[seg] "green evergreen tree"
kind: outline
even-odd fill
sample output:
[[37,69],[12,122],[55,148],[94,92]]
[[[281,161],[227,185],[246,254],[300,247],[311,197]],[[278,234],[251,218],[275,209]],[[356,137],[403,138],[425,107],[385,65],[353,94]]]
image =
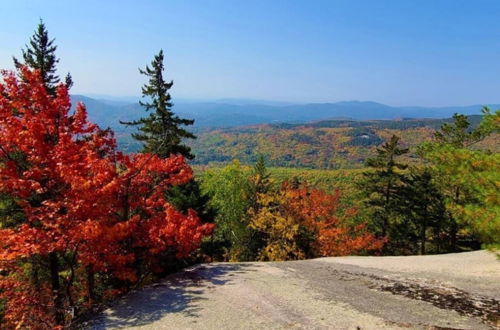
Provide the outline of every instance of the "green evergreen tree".
[[480,236],[482,241],[497,242],[493,237],[500,227],[497,215],[499,210],[495,205],[497,199],[490,196],[498,196],[498,189],[494,184],[498,179],[497,163],[498,153],[487,149],[482,150],[473,145],[481,141],[489,135],[500,131],[499,124],[500,110],[493,113],[486,106],[482,111],[484,115],[478,127],[472,128],[466,116],[455,114],[453,123],[444,125],[436,132],[434,141],[420,145],[418,152],[428,163],[437,184],[445,199],[451,224],[449,230],[452,251],[461,250],[477,249],[480,245]]
[[[54,43],[55,39],[49,39],[48,32],[42,20],[40,20],[38,26],[25,49],[22,50],[22,56],[23,62],[20,62],[17,58],[13,58],[15,66],[18,68],[22,65],[27,65],[30,69],[39,70],[47,90],[51,95],[55,95],[57,86],[60,81],[57,71],[56,66],[59,61],[55,53],[57,47]],[[73,85],[72,76],[68,73],[65,79],[65,85],[69,88]]]
[[[446,123],[441,126],[440,130],[436,131],[434,135],[436,145],[442,146],[447,145],[454,148],[465,148],[479,141],[484,137],[480,130],[472,130],[467,116],[455,113],[453,117],[453,123],[450,124]],[[446,183],[446,178],[442,177],[445,181],[441,182],[448,187],[443,186],[445,192],[449,197],[453,204],[459,205],[466,204],[470,199],[471,195],[463,186]],[[452,224],[450,228],[450,232],[452,251],[457,250],[457,235],[460,229],[460,226],[455,219],[452,218]]]
[[[162,158],[166,158],[177,153],[188,159],[193,159],[190,148],[183,143],[183,139],[196,139],[195,135],[183,128],[193,124],[194,120],[180,118],[173,113],[171,98],[169,91],[173,85],[173,81],[166,81],[164,74],[164,59],[163,50],[156,54],[150,65],[138,71],[150,79],[142,88],[142,95],[147,101],[140,103],[150,115],[131,122],[120,122],[125,125],[137,127],[139,132],[132,134],[133,138],[143,143],[142,152],[155,154]],[[188,183],[174,187],[167,192],[166,196],[169,202],[178,209],[184,212],[192,208],[204,222],[214,222],[216,215],[215,209],[209,205],[209,196],[201,192],[200,183],[193,178]],[[204,251],[210,255],[212,247],[208,246]],[[169,256],[165,256],[167,264]]]
[[[431,171],[426,168],[422,170],[412,169],[410,175],[402,177],[402,186],[400,192],[397,196],[397,205],[405,226],[401,228],[407,233],[403,239],[409,243],[418,243],[420,252],[423,256],[427,252],[426,245],[431,239],[434,247],[434,252],[442,252],[446,242],[445,238],[450,224],[444,197],[434,182]],[[418,248],[413,250],[417,252]]]
[[250,201],[250,207],[256,211],[258,207],[257,202],[257,198],[258,194],[264,194],[270,191],[272,184],[269,173],[266,166],[264,157],[260,154],[253,168],[252,173],[250,177],[250,189],[249,193]]
[[209,205],[210,198],[209,198],[208,194],[204,194],[201,190],[200,183],[195,178],[185,184],[172,187],[171,189],[167,191],[167,200],[179,210],[186,211],[189,209],[195,210],[200,218],[205,222],[214,222],[217,213],[215,209]]
[[457,148],[463,148],[471,146],[471,145],[480,141],[488,134],[480,126],[476,129],[472,129],[467,116],[455,113],[453,116],[453,124],[446,123],[442,125],[440,129],[433,134],[436,141],[441,144],[448,144]]
[[364,174],[365,179],[362,184],[362,188],[368,198],[366,202],[372,211],[372,221],[376,229],[381,236],[388,236],[391,242],[392,230],[392,220],[397,211],[397,198],[402,179],[404,175],[403,171],[407,169],[407,165],[397,162],[397,157],[402,155],[408,153],[408,149],[399,147],[399,137],[393,135],[390,140],[377,149],[377,153],[376,157],[367,159],[366,165],[372,169]]
[[149,116],[140,119],[135,121],[120,123],[130,126],[137,126],[140,132],[132,134],[133,138],[143,143],[143,152],[153,153],[163,158],[168,157],[173,154],[180,154],[189,159],[194,158],[189,147],[183,144],[183,139],[192,139],[197,138],[183,127],[194,124],[194,120],[178,118],[172,111],[172,105],[169,90],[173,85],[173,81],[166,81],[164,77],[164,56],[161,49],[158,55],[154,56],[151,66],[146,66],[145,70],[139,69],[140,73],[148,77],[150,81],[142,87],[142,96],[150,101],[139,103],[149,112]]

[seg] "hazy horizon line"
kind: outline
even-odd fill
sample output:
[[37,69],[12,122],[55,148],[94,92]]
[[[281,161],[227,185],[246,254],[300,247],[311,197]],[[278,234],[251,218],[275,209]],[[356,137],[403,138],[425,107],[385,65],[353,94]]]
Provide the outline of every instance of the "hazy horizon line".
[[[222,97],[212,98],[190,97],[176,97],[172,96],[172,101],[175,105],[176,101],[197,103],[212,102],[216,103],[233,102],[248,103],[245,105],[250,105],[251,103],[264,105],[273,103],[277,106],[281,104],[282,106],[291,105],[324,104],[347,103],[352,103],[356,102],[363,103],[375,103],[392,107],[412,107],[435,108],[481,106],[500,105],[500,102],[479,102],[466,104],[430,105],[417,105],[413,104],[401,105],[396,105],[388,103],[372,100],[353,99],[347,100],[312,101],[294,101],[256,98],[238,97]],[[142,96],[126,95],[114,95],[90,93],[71,93],[71,95],[78,95],[83,96],[97,100],[128,103],[126,102],[135,103],[134,99],[138,101],[142,99]]]

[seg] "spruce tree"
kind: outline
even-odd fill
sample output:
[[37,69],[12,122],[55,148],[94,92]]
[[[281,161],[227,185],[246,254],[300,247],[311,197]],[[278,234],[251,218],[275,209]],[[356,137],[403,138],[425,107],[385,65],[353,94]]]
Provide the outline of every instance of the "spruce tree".
[[264,156],[259,155],[255,164],[253,168],[252,175],[250,180],[251,192],[252,195],[263,194],[268,193],[271,187],[271,182],[270,175],[267,169]]
[[397,197],[399,207],[399,211],[406,225],[404,229],[407,234],[404,239],[410,243],[418,243],[420,252],[423,256],[427,251],[426,246],[427,242],[432,240],[434,247],[434,252],[442,252],[443,248],[447,248],[446,240],[442,239],[447,235],[443,235],[449,230],[450,220],[447,211],[444,197],[434,182],[432,173],[427,167],[421,170],[412,169],[410,174],[402,178],[403,185]]
[[172,112],[172,106],[171,97],[169,91],[173,85],[173,81],[166,81],[164,77],[164,59],[163,50],[156,54],[150,66],[146,66],[145,70],[139,69],[140,73],[148,77],[150,81],[142,87],[142,96],[149,101],[139,103],[149,112],[149,116],[141,118],[135,121],[120,123],[130,126],[137,126],[140,132],[132,134],[133,138],[143,143],[143,152],[153,153],[163,158],[166,158],[173,154],[180,154],[189,159],[194,158],[189,147],[183,144],[183,139],[192,139],[197,138],[183,127],[194,124],[194,120],[180,118]]
[[[55,39],[50,39],[45,25],[41,19],[38,26],[25,49],[22,49],[22,57],[23,63],[16,58],[13,58],[16,68],[25,65],[31,69],[39,71],[44,82],[45,87],[49,94],[55,95],[57,86],[61,82],[57,72],[56,66],[59,61],[55,53],[57,47],[54,43]],[[65,85],[69,88],[73,85],[72,76],[68,73],[65,79]]]
[[[195,120],[180,118],[173,113],[172,108],[171,96],[169,92],[173,85],[173,81],[167,81],[164,76],[164,55],[161,49],[149,65],[143,69],[139,69],[140,73],[148,77],[148,81],[142,88],[142,95],[145,101],[139,103],[150,114],[138,120],[120,123],[129,126],[136,126],[139,132],[132,134],[133,138],[143,143],[142,152],[155,154],[162,158],[166,158],[174,154],[179,154],[188,159],[194,158],[189,147],[183,144],[183,139],[196,139],[195,135],[183,128],[193,124]],[[201,192],[199,182],[194,179],[183,185],[176,186],[166,192],[167,200],[178,209],[185,212],[189,209],[195,210],[203,222],[213,222],[216,216],[215,209],[209,206],[209,197]],[[204,252],[210,254],[211,246],[204,245]],[[165,256],[164,262],[170,262],[169,256]]]
[[377,153],[376,157],[367,159],[366,164],[375,171],[370,171],[364,174],[365,178],[362,184],[362,188],[367,197],[367,203],[373,211],[372,215],[374,224],[380,235],[385,237],[388,236],[390,241],[392,225],[391,220],[397,211],[397,196],[401,185],[401,181],[404,176],[403,171],[407,169],[407,165],[397,162],[397,157],[407,153],[409,149],[400,147],[399,142],[399,137],[393,135],[390,140],[377,149]]

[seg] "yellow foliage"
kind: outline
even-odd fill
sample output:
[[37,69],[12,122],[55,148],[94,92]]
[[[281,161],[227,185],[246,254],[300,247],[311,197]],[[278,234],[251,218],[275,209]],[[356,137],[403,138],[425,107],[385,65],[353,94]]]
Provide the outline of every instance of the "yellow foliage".
[[250,228],[267,234],[266,245],[260,252],[259,257],[260,260],[278,261],[303,259],[306,256],[297,244],[300,234],[300,225],[296,219],[287,213],[284,207],[283,208],[286,192],[280,191],[267,194],[258,194],[258,200],[259,208],[255,214],[255,210],[250,210]]

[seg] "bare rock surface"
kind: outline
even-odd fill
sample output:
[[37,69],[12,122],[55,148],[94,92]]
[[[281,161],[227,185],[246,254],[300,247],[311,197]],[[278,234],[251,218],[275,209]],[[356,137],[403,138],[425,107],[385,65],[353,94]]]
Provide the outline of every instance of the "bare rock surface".
[[388,257],[344,257],[285,262],[218,263],[198,265],[170,276],[162,282],[127,295],[88,324],[90,329],[118,329],[122,328],[145,329],[500,329],[500,263],[494,254],[484,251],[430,256]]

